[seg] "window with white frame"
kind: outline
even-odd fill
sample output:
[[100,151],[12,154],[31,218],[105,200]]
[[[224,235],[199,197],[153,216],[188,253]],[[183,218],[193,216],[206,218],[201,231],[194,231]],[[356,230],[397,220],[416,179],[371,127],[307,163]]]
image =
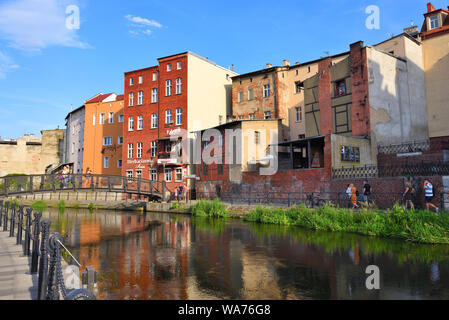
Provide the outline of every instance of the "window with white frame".
[[129,106],[134,106],[134,93],[131,92],[129,95]]
[[167,182],[171,182],[172,180],[172,169],[170,168],[166,168],[165,171],[165,181]]
[[133,85],[134,84],[134,80],[132,76],[130,79],[130,85]]
[[105,113],[101,113],[100,115],[100,119],[99,124],[104,125],[105,121]]
[[114,112],[109,112],[108,122],[111,124],[114,123]]
[[271,111],[266,111],[265,113],[264,111],[264,116],[265,120],[267,120],[271,119]]
[[120,114],[118,118],[118,122],[121,123],[125,122],[124,121],[124,115],[122,114]]
[[150,180],[153,181],[157,181],[157,170],[155,169],[150,169]]
[[157,73],[155,72],[153,72],[153,78],[152,76],[153,81],[156,81],[157,79]]
[[440,26],[439,15],[435,15],[429,18],[430,26],[430,30],[436,29],[441,27]]
[[152,91],[152,103],[156,103],[158,98],[157,95],[157,88],[153,88]]
[[239,104],[241,102],[243,102],[244,96],[244,95],[243,91],[239,91],[238,94],[238,100]]
[[138,179],[142,179],[142,170],[136,170],[136,178]]
[[181,70],[182,66],[182,62],[180,61],[178,61],[177,64],[177,70]]
[[104,137],[103,140],[103,146],[111,146],[113,143],[113,137]]
[[171,69],[171,64],[167,64],[167,72],[170,72],[172,68]]
[[176,94],[182,94],[182,78],[177,78],[176,81]]
[[143,116],[138,116],[138,123],[137,130],[143,130]]
[[134,129],[134,117],[129,117],[128,122],[128,131],[133,131]]
[[301,107],[297,107],[296,109],[295,107],[296,118],[296,122],[301,122],[302,120],[302,109]]
[[104,169],[109,168],[109,162],[110,158],[108,157],[104,157],[104,168],[106,168]]
[[248,89],[248,100],[251,101],[254,99],[254,89],[252,88],[250,89]]
[[133,170],[127,170],[126,173],[128,180],[128,182],[131,182],[133,177]]
[[183,177],[182,168],[176,168],[175,177],[175,181],[178,182],[182,182]]
[[123,140],[124,142],[123,137],[124,136],[119,136],[118,139],[118,145],[123,145]]
[[128,159],[132,159],[133,157],[133,144],[131,143],[129,144],[128,145]]
[[166,83],[166,96],[171,96],[172,94],[172,80],[167,80]]
[[172,114],[172,110],[166,110],[166,124],[171,124],[173,123]]
[[176,108],[176,125],[182,125],[182,108],[178,108],[177,110]]
[[93,126],[97,125],[96,124],[96,114],[93,114]]
[[268,84],[266,85],[264,85],[264,90],[263,92],[264,98],[270,97],[270,85]]
[[139,84],[142,84],[143,82],[143,76],[139,76]]
[[137,144],[137,158],[140,158],[138,159],[142,158],[143,145],[144,144],[140,142],[138,143]]
[[152,118],[151,127],[152,129],[157,128],[157,114],[152,114]]
[[117,168],[122,168],[123,162],[120,158],[118,161],[117,159]]
[[152,158],[156,157],[157,151],[157,142],[155,141],[154,140],[151,144],[151,157],[154,157]]
[[144,93],[143,91],[139,91],[138,94],[138,105],[142,105],[143,103],[143,99]]

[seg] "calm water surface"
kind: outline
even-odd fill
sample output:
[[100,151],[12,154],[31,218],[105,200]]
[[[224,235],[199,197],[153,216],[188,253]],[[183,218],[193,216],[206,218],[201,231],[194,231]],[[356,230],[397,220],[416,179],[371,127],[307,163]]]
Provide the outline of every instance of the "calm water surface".
[[[449,299],[449,245],[419,245],[393,240],[385,240],[349,234],[320,232],[313,232],[296,228],[251,224],[233,220],[226,222],[220,220],[191,218],[190,216],[155,213],[142,214],[110,211],[97,211],[92,214],[83,210],[68,210],[60,215],[56,210],[43,214],[52,220],[51,231],[62,233],[65,242],[83,266],[93,266],[99,273],[99,299],[315,299]],[[366,290],[365,282],[368,276],[365,272],[368,265],[377,265],[381,271],[380,290]]]

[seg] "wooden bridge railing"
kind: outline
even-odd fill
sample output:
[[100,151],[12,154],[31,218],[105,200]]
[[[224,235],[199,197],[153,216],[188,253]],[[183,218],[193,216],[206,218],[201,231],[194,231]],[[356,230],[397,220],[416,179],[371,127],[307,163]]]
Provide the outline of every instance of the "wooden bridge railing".
[[0,196],[8,197],[14,195],[41,193],[46,192],[71,191],[101,191],[148,196],[165,200],[165,195],[167,190],[165,181],[153,181],[144,179],[123,177],[119,176],[97,175],[77,174],[63,175],[58,173],[53,175],[28,175],[8,176],[0,178]]

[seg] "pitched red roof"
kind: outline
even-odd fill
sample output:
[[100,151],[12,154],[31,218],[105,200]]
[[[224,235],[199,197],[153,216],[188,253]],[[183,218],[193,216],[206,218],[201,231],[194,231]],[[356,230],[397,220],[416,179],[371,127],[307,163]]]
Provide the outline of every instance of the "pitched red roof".
[[117,95],[116,100],[117,101],[125,100],[124,99],[124,95],[123,94],[121,95]]
[[99,94],[90,99],[85,102],[86,104],[88,103],[92,103],[101,102],[113,94],[114,93],[111,93],[107,94]]

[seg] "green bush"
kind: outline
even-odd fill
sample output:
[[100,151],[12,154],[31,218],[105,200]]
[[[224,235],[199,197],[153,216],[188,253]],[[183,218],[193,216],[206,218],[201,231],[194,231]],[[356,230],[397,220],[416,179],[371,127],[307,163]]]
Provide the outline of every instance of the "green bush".
[[436,214],[425,211],[407,211],[396,204],[390,212],[374,211],[365,209],[357,212],[328,205],[317,209],[306,208],[305,206],[294,207],[289,209],[279,209],[259,207],[249,213],[243,220],[261,223],[266,223],[290,226],[299,226],[309,229],[336,232],[340,231],[349,232],[372,236],[403,239],[408,241],[420,243],[449,243],[449,215],[446,213]]
[[33,209],[33,210],[43,212],[47,209],[48,205],[47,202],[39,200],[39,201],[34,202],[31,206]]
[[212,201],[206,200],[199,200],[195,205],[191,207],[191,211],[194,216],[206,217],[221,218],[226,218],[230,217],[226,210],[226,205],[218,200],[216,199]]

